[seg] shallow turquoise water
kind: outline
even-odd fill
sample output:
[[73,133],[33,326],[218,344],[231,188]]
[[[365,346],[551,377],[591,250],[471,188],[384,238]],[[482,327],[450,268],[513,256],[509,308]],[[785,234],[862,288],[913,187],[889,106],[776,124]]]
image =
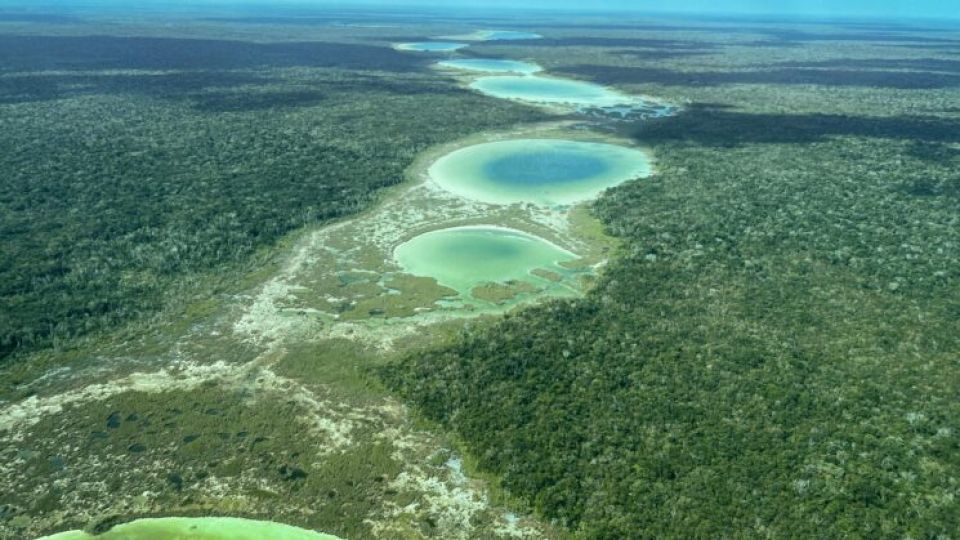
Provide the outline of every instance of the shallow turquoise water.
[[530,32],[516,31],[492,30],[480,30],[470,33],[457,35],[443,36],[437,39],[476,41],[520,40],[539,39],[543,37],[539,34]]
[[494,97],[549,104],[566,104],[581,107],[610,107],[636,103],[638,99],[599,85],[587,82],[535,76],[491,76],[479,78],[469,86],[480,92]]
[[546,269],[562,275],[570,272],[556,263],[577,259],[576,255],[541,238],[516,230],[490,226],[470,226],[437,230],[420,235],[400,245],[395,249],[394,256],[397,262],[408,274],[435,278],[439,284],[455,289],[465,297],[470,297],[470,291],[479,285],[491,282],[524,281],[558,294],[572,294],[571,290],[563,285],[532,275],[531,271],[538,268]]
[[471,71],[493,73],[513,73],[530,74],[542,71],[541,67],[533,63],[510,60],[486,59],[477,58],[475,59],[463,59],[447,60],[439,62],[438,65],[451,68]]
[[429,177],[445,190],[470,199],[497,204],[509,204],[526,202],[546,206],[566,205],[595,198],[605,189],[631,179],[649,176],[651,169],[649,158],[641,150],[609,144],[550,139],[514,139],[470,146],[457,150],[438,159],[429,169]]
[[397,49],[405,51],[428,52],[452,52],[468,46],[466,43],[446,42],[436,41],[438,42],[427,42],[403,43],[396,45]]
[[39,540],[340,540],[336,537],[277,523],[234,518],[162,518],[160,519],[143,519],[115,526],[106,533],[94,536],[81,531],[70,531],[47,537]]

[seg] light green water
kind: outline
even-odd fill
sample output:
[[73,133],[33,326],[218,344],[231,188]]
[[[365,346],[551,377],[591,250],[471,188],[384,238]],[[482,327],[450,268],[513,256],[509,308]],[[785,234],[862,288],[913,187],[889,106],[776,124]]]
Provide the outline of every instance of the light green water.
[[408,273],[419,276],[432,277],[440,284],[456,290],[465,298],[473,298],[471,292],[475,287],[487,283],[503,283],[511,281],[522,281],[555,295],[570,295],[574,293],[565,283],[552,281],[530,274],[534,269],[543,269],[565,277],[571,274],[557,263],[578,259],[576,255],[539,237],[512,229],[490,226],[469,226],[443,229],[422,234],[398,246],[394,253],[395,260]]
[[430,167],[428,173],[431,180],[446,190],[466,198],[494,204],[532,203],[543,206],[566,205],[593,199],[606,189],[631,179],[645,177],[651,175],[651,164],[646,154],[640,150],[609,144],[573,141],[558,139],[514,139],[465,147],[440,158]]
[[478,78],[469,87],[480,92],[497,98],[512,99],[543,104],[564,104],[579,107],[612,107],[620,105],[633,105],[639,100],[603,86],[587,82],[536,76],[491,76]]
[[474,58],[472,59],[461,59],[449,60],[438,62],[439,66],[450,68],[477,72],[496,73],[507,73],[530,74],[542,71],[542,68],[537,64],[512,60]]
[[38,540],[340,540],[336,537],[277,523],[233,518],[161,518],[159,519],[143,519],[115,526],[106,533],[94,536],[82,531],[72,531],[45,537]]
[[396,50],[419,52],[453,52],[468,46],[466,43],[446,42],[417,42],[415,43],[402,43],[395,46]]

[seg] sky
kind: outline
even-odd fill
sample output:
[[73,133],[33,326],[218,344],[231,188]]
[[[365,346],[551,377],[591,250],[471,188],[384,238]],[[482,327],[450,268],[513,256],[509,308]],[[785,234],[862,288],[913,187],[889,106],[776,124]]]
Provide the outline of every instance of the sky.
[[[398,8],[405,6],[418,6],[452,8],[526,8],[552,10],[582,10],[586,6],[592,11],[631,11],[651,13],[677,13],[711,15],[783,15],[817,17],[861,17],[891,19],[901,18],[960,19],[960,0],[439,0],[167,0],[125,0],[127,6],[167,4],[183,7],[262,7],[282,5],[304,7],[358,7],[376,5]],[[75,3],[112,3],[112,0],[40,0],[41,4],[66,6]],[[0,0],[0,8],[14,4],[22,4],[25,0]]]
[[[881,18],[911,17],[960,19],[960,0],[665,0],[595,0],[591,1],[579,0],[446,0],[443,4],[471,6],[521,6],[551,9],[577,9],[587,5],[594,9],[621,10],[657,12],[688,13],[827,16],[849,16]],[[422,0],[401,0],[389,4],[422,3]]]

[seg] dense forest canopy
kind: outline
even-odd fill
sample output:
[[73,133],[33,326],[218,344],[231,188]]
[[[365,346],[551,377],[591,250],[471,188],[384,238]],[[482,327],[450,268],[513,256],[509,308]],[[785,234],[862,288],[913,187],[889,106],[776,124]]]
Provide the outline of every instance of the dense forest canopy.
[[[230,513],[240,510],[362,538],[397,520],[407,537],[429,538],[466,527],[430,506],[445,495],[461,508],[465,486],[479,476],[498,484],[511,512],[490,505],[475,515],[491,531],[515,510],[559,538],[604,539],[719,537],[950,538],[960,532],[960,269],[960,31],[940,21],[811,21],[545,16],[523,20],[492,14],[381,13],[373,26],[370,12],[178,13],[169,25],[71,14],[0,10],[0,363],[3,414],[0,477],[16,489],[0,490],[0,531],[51,531],[67,524],[85,527],[95,510]],[[609,190],[589,208],[619,244],[583,298],[558,300],[475,321],[421,328],[395,348],[364,345],[356,335],[292,336],[279,347],[232,333],[237,312],[260,314],[247,289],[264,285],[255,270],[289,251],[283,243],[306,230],[371,209],[423,154],[466,137],[548,121],[567,120],[566,127],[629,138],[654,155],[656,174]],[[658,97],[681,106],[674,117],[647,120],[561,115],[468,92],[453,75],[431,69],[428,58],[391,49],[391,44],[466,31],[479,26],[541,32],[545,39],[473,43],[461,56],[534,61],[552,74],[610,85],[625,93]],[[167,314],[165,307],[229,291],[208,327],[135,350],[134,361],[173,365],[186,358],[209,379],[165,371],[150,375],[174,388],[131,391],[127,350],[102,352],[110,331]],[[56,370],[82,338],[89,341],[82,357],[96,366],[73,379]],[[465,466],[450,449],[446,436],[459,442]],[[424,418],[408,417],[398,395]],[[111,512],[92,527],[117,520]],[[256,285],[235,285],[254,274]]]
[[[538,117],[536,112],[444,86],[424,68],[425,61],[380,45],[313,41],[267,43],[170,37],[30,35],[0,34],[0,109],[5,127],[0,134],[0,235],[5,241],[0,257],[0,359],[16,352],[69,342],[70,338],[153,314],[198,274],[225,274],[257,264],[256,252],[296,228],[355,213],[369,206],[379,189],[398,183],[414,157],[430,145],[478,131]],[[106,31],[96,25],[87,32]]]
[[957,399],[960,307],[960,118],[949,104],[957,95],[956,67],[943,47],[957,51],[956,34],[874,34],[836,29],[790,31],[758,27],[767,37],[732,44],[726,31],[707,39],[636,39],[624,28],[604,37],[568,38],[499,46],[496,51],[530,56],[553,69],[655,95],[686,96],[690,101],[679,116],[622,127],[657,156],[658,175],[610,190],[594,207],[609,231],[625,242],[593,291],[583,300],[557,302],[515,314],[494,326],[468,331],[461,342],[413,357],[383,372],[392,386],[460,437],[481,468],[498,474],[504,488],[583,538],[742,537],[948,537],[960,530],[956,495],[960,448]]

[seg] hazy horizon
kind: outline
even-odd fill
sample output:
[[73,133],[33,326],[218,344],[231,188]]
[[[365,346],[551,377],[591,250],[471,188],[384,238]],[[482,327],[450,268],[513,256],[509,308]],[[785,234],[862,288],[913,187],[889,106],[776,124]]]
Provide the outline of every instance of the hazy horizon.
[[453,10],[487,10],[491,9],[569,11],[601,13],[606,12],[630,12],[640,14],[722,16],[775,16],[813,18],[920,19],[960,20],[954,0],[918,0],[911,2],[899,0],[848,0],[842,3],[826,0],[811,0],[780,2],[775,4],[762,0],[680,0],[666,5],[662,3],[624,0],[609,0],[593,3],[586,10],[579,0],[450,0],[441,6],[422,0],[402,0],[391,2],[380,0],[144,0],[137,2],[121,2],[117,0],[71,0],[52,2],[27,2],[23,0],[0,0],[0,9],[28,9],[32,11],[85,8],[116,5],[156,9],[167,8],[178,11],[186,9],[260,9],[265,7],[307,9],[389,8],[398,11],[406,9],[427,9],[446,12]]
[[[612,11],[627,11],[639,13],[790,16],[895,18],[899,17],[922,18],[935,18],[944,17],[955,19],[959,17],[955,0],[918,0],[913,2],[886,0],[845,0],[840,8],[835,0],[797,0],[772,3],[767,0],[678,0],[669,3],[629,0],[610,0],[595,2],[584,10],[582,0],[483,0],[448,0],[445,7],[524,9],[566,10],[591,12]],[[300,4],[318,4],[348,6],[385,4],[382,0],[356,0],[349,2],[342,2],[319,0],[300,0]],[[429,3],[422,0],[399,0],[388,4],[394,6],[430,7]],[[251,3],[270,3],[271,0],[247,0]],[[227,4],[234,3],[230,0],[207,0]]]

